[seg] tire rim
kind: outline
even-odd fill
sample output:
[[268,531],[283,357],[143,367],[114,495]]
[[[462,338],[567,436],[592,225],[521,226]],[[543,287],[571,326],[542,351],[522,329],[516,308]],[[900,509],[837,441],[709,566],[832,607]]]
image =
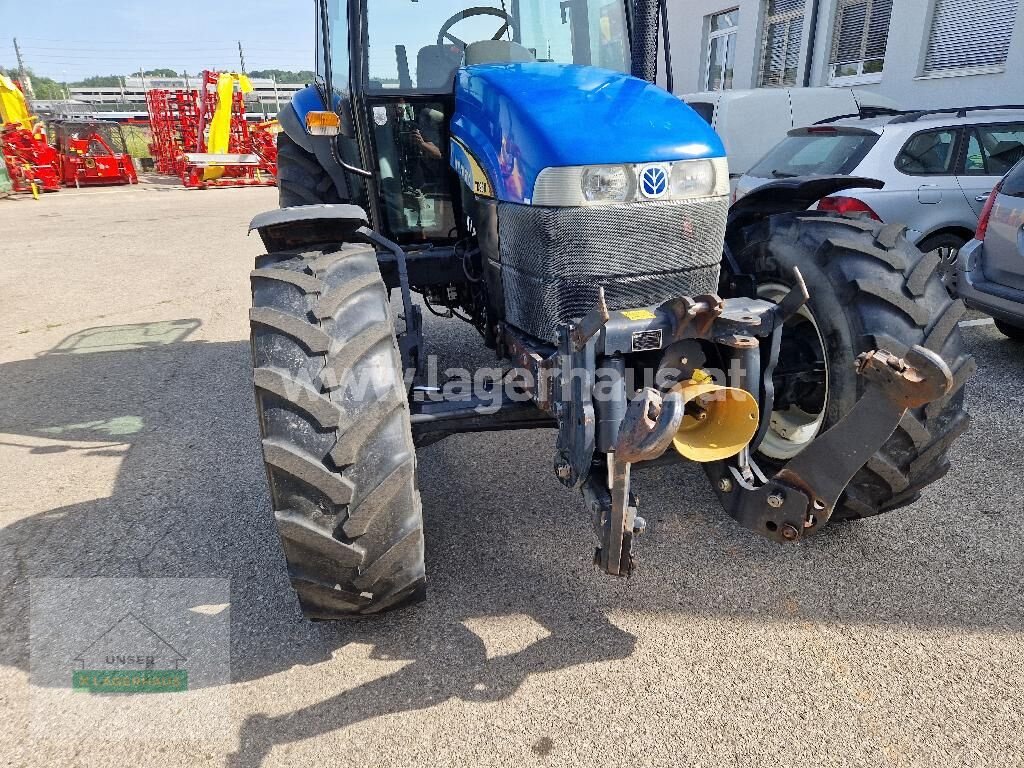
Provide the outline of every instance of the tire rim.
[[929,252],[938,256],[938,262],[936,270],[947,290],[951,295],[955,296],[957,291],[956,268],[956,264],[958,256],[959,248],[952,246],[941,246]]
[[[782,409],[774,408],[770,416],[770,425],[758,449],[760,453],[777,460],[788,460],[802,451],[819,433],[824,422],[828,399],[828,364],[822,335],[813,314],[806,304],[785,324],[779,359],[773,379],[778,397],[783,388],[779,380],[785,382],[790,375],[802,375],[806,378],[820,378],[819,386],[825,388],[820,407],[807,410],[794,403]],[[815,369],[812,377],[787,371],[782,362],[788,344],[801,343],[802,353],[797,358],[815,357],[814,365],[821,368],[820,373]],[[789,287],[778,283],[766,283],[758,286],[758,298],[778,304],[789,291]],[[806,359],[801,363],[806,365]]]

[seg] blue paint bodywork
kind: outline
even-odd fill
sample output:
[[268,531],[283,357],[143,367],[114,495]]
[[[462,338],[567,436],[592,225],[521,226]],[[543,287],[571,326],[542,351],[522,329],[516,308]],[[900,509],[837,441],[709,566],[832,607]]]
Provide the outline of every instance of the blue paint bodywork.
[[291,100],[291,104],[304,129],[306,125],[306,116],[308,112],[324,110],[324,102],[319,90],[314,86],[308,86],[293,94]]
[[711,127],[681,100],[655,85],[622,73],[586,66],[539,62],[535,63],[476,65],[459,69],[455,90],[456,102],[450,133],[468,148],[488,176],[498,200],[529,203],[538,173],[546,167],[660,162],[725,156],[723,145]]

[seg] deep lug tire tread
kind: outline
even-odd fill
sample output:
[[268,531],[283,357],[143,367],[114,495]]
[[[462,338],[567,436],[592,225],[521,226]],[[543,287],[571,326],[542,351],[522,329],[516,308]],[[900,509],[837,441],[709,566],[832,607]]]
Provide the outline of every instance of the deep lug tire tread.
[[[407,397],[385,288],[372,247],[351,244],[321,251],[274,253],[260,258],[251,276],[253,299],[251,330],[255,389],[265,461],[275,516],[293,586],[306,617],[323,620],[377,613],[420,600],[425,594],[423,528]],[[366,381],[350,377],[368,374]]]
[[951,299],[935,271],[936,257],[920,252],[905,239],[905,226],[883,225],[863,219],[806,213],[774,216],[744,232],[744,245],[738,250],[740,266],[761,277],[786,282],[792,266],[799,266],[811,291],[811,311],[820,319],[824,313],[842,316],[842,325],[825,338],[831,365],[844,368],[843,376],[830,372],[830,398],[825,427],[836,421],[862,393],[864,383],[846,369],[858,353],[881,347],[901,356],[915,343],[941,354],[954,373],[954,385],[949,394],[925,407],[908,411],[891,438],[852,480],[833,513],[832,520],[848,520],[872,516],[913,503],[926,486],[942,477],[949,470],[948,449],[970,422],[964,408],[964,384],[977,367],[965,350],[958,325],[964,311],[963,302]]
[[308,205],[344,203],[332,178],[313,155],[307,152],[282,131],[278,136],[278,173],[279,203],[281,208]]

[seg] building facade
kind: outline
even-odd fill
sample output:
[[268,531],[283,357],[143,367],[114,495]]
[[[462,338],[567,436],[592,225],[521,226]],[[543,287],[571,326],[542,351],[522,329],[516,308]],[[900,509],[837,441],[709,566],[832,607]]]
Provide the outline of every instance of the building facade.
[[858,86],[890,98],[905,108],[930,108],[991,104],[1024,104],[1024,0],[668,0],[674,91],[680,93],[712,90],[786,86]]

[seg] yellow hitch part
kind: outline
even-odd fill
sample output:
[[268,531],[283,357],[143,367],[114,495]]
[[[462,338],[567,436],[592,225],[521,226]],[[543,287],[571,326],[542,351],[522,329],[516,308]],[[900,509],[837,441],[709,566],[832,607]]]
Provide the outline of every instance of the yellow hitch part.
[[721,460],[734,456],[747,446],[756,433],[759,419],[759,409],[756,399],[747,391],[739,388],[725,387],[710,383],[710,377],[698,370],[691,381],[683,383],[680,388],[685,408],[685,414],[673,440],[673,446],[678,453],[689,460],[703,463]]
[[[234,99],[234,89],[236,81],[242,94],[253,91],[250,80],[246,75],[238,73],[221,73],[218,79],[217,86],[218,103],[210,124],[207,146],[207,152],[213,154],[226,154],[230,152],[230,145],[232,114]],[[203,181],[212,181],[222,177],[225,169],[221,166],[211,166],[204,170]]]

